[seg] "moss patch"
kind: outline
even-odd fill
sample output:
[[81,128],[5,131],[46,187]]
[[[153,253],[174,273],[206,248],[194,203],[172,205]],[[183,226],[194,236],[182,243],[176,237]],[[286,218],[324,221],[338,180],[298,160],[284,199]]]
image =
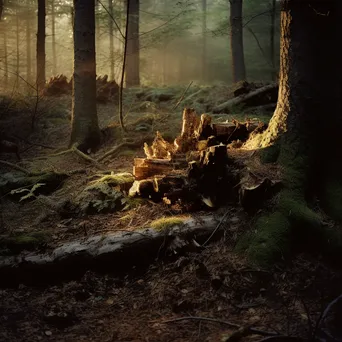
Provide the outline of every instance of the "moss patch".
[[290,222],[281,212],[276,212],[269,215],[260,217],[257,221],[252,232],[250,232],[241,239],[237,244],[236,248],[237,252],[246,251],[248,258],[251,262],[261,266],[266,267],[283,258],[289,254],[290,250],[291,228]]
[[150,224],[150,227],[158,231],[162,231],[177,225],[183,225],[184,223],[188,218],[189,217],[183,216],[174,216],[172,217],[166,217],[155,220]]

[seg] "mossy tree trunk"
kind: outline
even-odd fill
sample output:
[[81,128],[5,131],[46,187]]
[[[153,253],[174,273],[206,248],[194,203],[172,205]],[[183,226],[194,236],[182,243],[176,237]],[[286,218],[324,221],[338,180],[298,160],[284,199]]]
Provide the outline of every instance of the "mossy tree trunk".
[[231,48],[232,66],[232,70],[233,82],[237,82],[246,79],[246,73],[244,57],[243,37],[242,16],[242,0],[229,0],[230,4],[230,36]]
[[129,87],[140,86],[140,55],[139,51],[140,47],[139,40],[139,0],[127,0],[127,3],[129,15],[127,19],[128,20],[127,39],[127,55],[125,72],[125,76],[126,86]]
[[[322,224],[323,220],[320,214],[313,210],[313,198],[321,198],[321,205],[325,202],[331,204],[332,200],[325,201],[326,180],[334,179],[336,184],[341,184],[341,151],[340,147],[341,123],[341,106],[338,94],[341,94],[341,53],[335,49],[342,31],[340,22],[342,17],[341,4],[338,0],[329,0],[322,2],[304,0],[299,2],[295,0],[285,0],[282,5],[281,20],[280,74],[278,104],[268,129],[258,142],[260,148],[266,148],[275,143],[280,142],[280,152],[278,160],[284,171],[284,188],[277,198],[277,202],[271,213],[258,219],[255,229],[247,238],[242,239],[238,247],[246,248],[251,260],[264,265],[272,263],[277,259],[290,255],[292,246],[309,247],[321,252],[325,251],[333,254],[342,252],[341,236],[337,231],[329,230]],[[339,204],[342,199],[342,190],[335,199]],[[333,173],[338,177],[331,178],[330,170],[338,171]]]
[[100,132],[98,122],[96,103],[96,71],[95,48],[95,0],[84,1],[80,0],[74,0],[74,62],[73,85],[72,127],[70,145],[77,144],[80,149],[84,151],[90,148],[95,147],[100,143]]

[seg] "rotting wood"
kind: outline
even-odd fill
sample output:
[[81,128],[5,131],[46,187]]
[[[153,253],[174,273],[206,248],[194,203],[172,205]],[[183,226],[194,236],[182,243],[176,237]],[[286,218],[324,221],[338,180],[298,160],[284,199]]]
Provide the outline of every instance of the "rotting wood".
[[[237,97],[231,99],[215,107],[212,112],[215,114],[225,113],[229,113],[231,108],[235,106],[243,104],[247,104],[249,100],[250,101],[260,96],[270,96],[270,98],[268,102],[274,102],[272,96],[275,92],[277,92],[278,87],[278,83],[273,83],[257,89],[246,94],[243,94]],[[259,104],[263,104],[265,103],[261,103]]]
[[[83,241],[75,241],[66,243],[47,254],[29,254],[9,257],[5,256],[0,257],[0,287],[16,286],[20,284],[32,285],[37,284],[49,284],[64,280],[78,279],[88,270],[118,274],[126,274],[134,267],[147,267],[158,258],[166,257],[170,251],[174,239],[179,238],[183,239],[186,245],[190,245],[193,238],[199,244],[205,241],[216,227],[222,217],[215,218],[211,215],[187,219],[180,225],[176,225],[163,231],[158,231],[151,228],[128,232],[118,232],[113,234],[93,236]],[[220,235],[217,231],[214,238],[221,238],[223,228]]]

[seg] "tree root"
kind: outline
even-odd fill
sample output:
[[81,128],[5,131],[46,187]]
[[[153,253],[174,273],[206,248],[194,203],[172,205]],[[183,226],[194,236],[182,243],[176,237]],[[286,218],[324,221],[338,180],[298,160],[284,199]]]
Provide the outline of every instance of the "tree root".
[[127,148],[125,147],[132,148],[141,147],[144,143],[146,139],[144,140],[140,140],[132,142],[124,142],[114,147],[114,148],[107,152],[102,156],[97,159],[97,162],[100,162],[107,158],[111,156],[113,156],[119,152],[122,148]]
[[0,164],[2,164],[16,170],[21,172],[27,175],[31,175],[33,174],[29,171],[17,165],[6,161],[0,160]]

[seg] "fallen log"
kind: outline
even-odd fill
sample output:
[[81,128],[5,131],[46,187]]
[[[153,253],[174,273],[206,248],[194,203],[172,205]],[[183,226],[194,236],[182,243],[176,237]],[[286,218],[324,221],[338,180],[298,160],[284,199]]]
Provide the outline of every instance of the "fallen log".
[[[120,275],[125,274],[135,267],[145,268],[157,259],[178,252],[194,251],[194,246],[202,243],[215,231],[215,239],[219,238],[222,234],[222,230],[217,228],[221,217],[216,218],[211,215],[197,218],[186,218],[183,222],[162,230],[156,230],[152,228],[138,230],[130,232],[119,232],[105,236],[99,235],[91,237],[84,241],[74,241],[66,243],[47,254],[30,254],[8,257],[0,256],[0,287],[18,286],[19,284],[34,285],[50,284],[64,280],[78,279],[88,270],[112,273]],[[176,246],[184,246],[179,250]]]
[[[229,113],[230,109],[235,106],[243,104],[251,105],[266,104],[262,102],[275,102],[273,97],[277,95],[278,87],[278,83],[273,83],[257,89],[246,94],[243,94],[237,97],[231,99],[215,107],[212,112],[215,114],[225,113]],[[261,97],[265,98],[264,99],[257,101],[256,100]],[[260,102],[262,103],[252,103],[254,102]]]

